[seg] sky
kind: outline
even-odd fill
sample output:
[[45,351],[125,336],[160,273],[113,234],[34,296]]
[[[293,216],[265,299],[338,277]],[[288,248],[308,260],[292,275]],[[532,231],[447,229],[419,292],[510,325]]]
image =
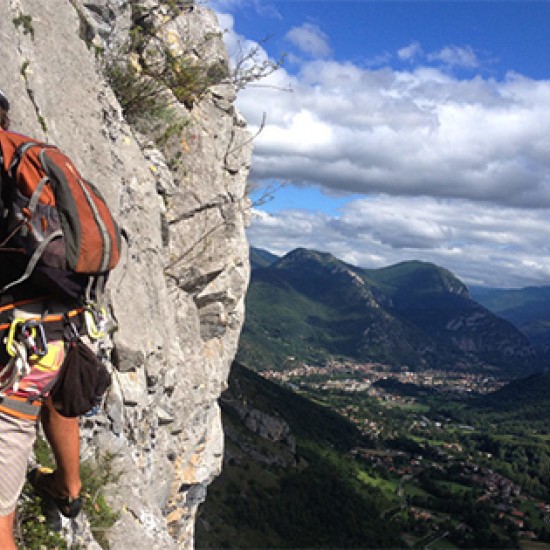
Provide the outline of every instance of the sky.
[[[210,0],[217,13],[238,82],[243,85],[236,102],[254,138],[254,153],[250,176],[254,214],[248,233],[250,243],[280,256],[299,246],[329,252],[348,263],[367,268],[378,268],[409,260],[429,261],[448,269],[469,285],[505,288],[550,285],[550,2],[514,1],[300,0]],[[261,79],[248,81],[249,71],[282,61],[282,66]]]

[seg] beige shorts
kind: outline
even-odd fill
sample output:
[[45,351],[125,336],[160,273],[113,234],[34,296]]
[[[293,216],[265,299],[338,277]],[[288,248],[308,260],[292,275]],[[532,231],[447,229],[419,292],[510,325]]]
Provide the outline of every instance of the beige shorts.
[[15,510],[19,496],[23,486],[28,462],[36,435],[36,422],[17,418],[4,413],[0,412],[0,516],[6,516]]

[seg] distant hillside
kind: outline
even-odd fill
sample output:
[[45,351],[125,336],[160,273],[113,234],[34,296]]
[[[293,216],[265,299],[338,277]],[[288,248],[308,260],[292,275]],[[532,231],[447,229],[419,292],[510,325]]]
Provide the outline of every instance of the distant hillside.
[[533,344],[550,348],[550,286],[542,287],[529,287],[521,289],[498,289],[472,288],[472,297],[493,312],[514,324],[530,339]]
[[196,530],[195,548],[395,548],[399,546],[399,530],[383,517],[382,511],[399,503],[394,495],[385,495],[380,489],[360,481],[358,466],[351,458],[350,450],[357,445],[365,444],[356,428],[344,418],[327,408],[316,404],[260,377],[242,366],[234,363],[229,380],[229,387],[221,401],[225,438],[224,466],[220,477],[210,485],[207,499],[200,507]]
[[487,366],[518,372],[527,372],[538,369],[537,357],[527,338],[514,326],[471,299],[467,287],[449,271],[429,263],[413,261],[375,270],[362,269],[345,263],[330,254],[298,248],[266,266],[254,269],[247,298],[247,316],[238,357],[240,361],[256,369],[284,369],[298,360],[320,364],[328,357],[338,357],[364,361],[375,361],[418,368],[432,367],[446,369]]
[[253,247],[250,247],[250,260],[251,268],[255,269],[268,266],[275,262],[279,257],[265,250]]
[[476,401],[477,405],[486,408],[491,408],[498,412],[509,412],[523,420],[527,420],[529,411],[543,411],[542,415],[537,412],[536,417],[545,419],[550,427],[550,374],[546,373],[536,373],[527,377],[514,380],[499,390],[486,396]]

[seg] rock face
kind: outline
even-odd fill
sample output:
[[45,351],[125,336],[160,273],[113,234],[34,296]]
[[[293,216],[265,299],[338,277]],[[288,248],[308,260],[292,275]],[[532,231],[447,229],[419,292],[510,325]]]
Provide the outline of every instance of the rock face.
[[[266,411],[266,402],[256,403],[254,393],[251,388],[250,380],[254,381],[254,375],[248,371],[243,377],[244,368],[236,363],[230,377],[228,389],[223,392],[220,401],[224,422],[225,438],[229,443],[224,454],[224,463],[229,464],[237,464],[250,459],[264,467],[270,468],[274,467],[283,469],[296,467],[299,461],[296,451],[296,440],[287,421],[275,410]],[[258,395],[263,395],[261,390]]]
[[112,467],[121,477],[106,489],[110,504],[121,516],[107,536],[112,548],[192,548],[195,512],[205,497],[207,484],[220,472],[224,441],[217,399],[225,386],[243,322],[244,297],[249,279],[248,248],[244,232],[248,206],[245,189],[252,148],[244,122],[234,107],[234,85],[220,77],[189,105],[168,97],[184,123],[160,150],[145,127],[136,132],[124,118],[121,107],[102,72],[102,60],[126,42],[136,8],[160,24],[159,41],[176,50],[190,52],[199,65],[227,69],[227,59],[214,13],[187,2],[124,2],[120,0],[7,0],[0,21],[0,85],[12,103],[12,129],[58,145],[73,159],[84,176],[99,186],[126,234],[123,259],[109,280],[109,298],[119,327],[112,340],[113,385],[101,414],[82,421],[82,458],[113,455]]
[[246,429],[253,434],[258,436],[260,440],[266,440],[275,444],[273,449],[258,443],[258,439],[242,433],[230,426],[225,427],[225,437],[232,442],[234,447],[233,452],[228,448],[225,453],[224,458],[225,462],[232,463],[239,462],[243,455],[264,466],[269,467],[287,468],[295,467],[297,463],[296,448],[296,442],[288,424],[285,420],[268,414],[258,409],[250,408],[244,403],[226,398],[222,402],[228,409],[232,409],[239,417]]

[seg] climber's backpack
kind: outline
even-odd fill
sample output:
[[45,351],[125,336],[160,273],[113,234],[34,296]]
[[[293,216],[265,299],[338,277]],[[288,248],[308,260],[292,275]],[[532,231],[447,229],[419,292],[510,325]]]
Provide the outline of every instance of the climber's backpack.
[[[0,294],[29,278],[35,270],[52,279],[63,278],[63,274],[69,274],[72,280],[89,281],[89,276],[106,275],[117,264],[120,254],[120,231],[99,191],[90,183],[82,178],[72,161],[55,146],[39,142],[20,134],[0,130],[0,167],[3,185],[1,190],[0,211],[0,249],[24,252],[28,258],[28,265],[19,278],[0,289]],[[71,286],[54,281],[57,291]],[[75,293],[67,292],[72,298],[76,297]]]

